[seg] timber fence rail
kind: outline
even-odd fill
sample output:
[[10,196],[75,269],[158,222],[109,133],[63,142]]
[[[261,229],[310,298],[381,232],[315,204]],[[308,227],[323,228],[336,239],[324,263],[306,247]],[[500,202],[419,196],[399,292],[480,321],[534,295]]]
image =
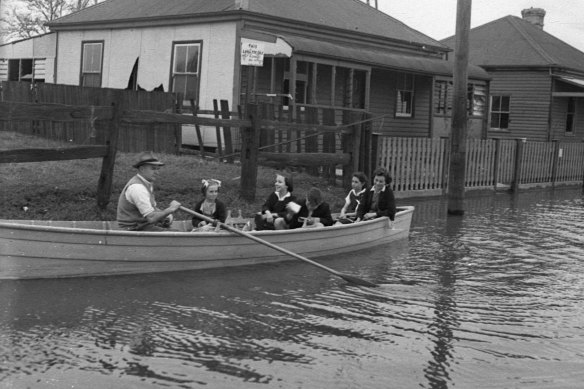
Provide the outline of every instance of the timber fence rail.
[[[490,139],[486,140],[468,139],[466,145],[466,159],[465,186],[467,190],[516,190],[537,186],[582,185],[584,178],[584,143],[538,142],[527,142],[523,139],[512,140]],[[432,195],[441,195],[447,193],[449,154],[449,138],[399,138],[376,136],[377,150],[376,165],[387,168],[393,179],[393,185],[397,196],[402,197]]]
[[[110,106],[114,100],[128,109],[133,109],[171,112],[175,110],[176,97],[173,93],[124,90],[109,88],[98,88],[46,83],[10,82],[0,82],[0,103],[26,103],[55,108],[55,104],[66,106],[82,106],[97,110]],[[62,120],[55,118],[47,111],[47,117],[13,117],[9,120],[0,120],[0,129],[39,136],[49,139],[80,145],[102,144],[106,138],[110,119],[97,113],[89,115],[82,120]],[[118,151],[135,152],[147,150],[172,154],[178,154],[182,141],[181,127],[175,123],[142,123],[138,124],[125,122],[121,124]]]
[[[178,125],[187,124],[229,128],[238,128],[242,133],[242,149],[240,155],[242,167],[242,197],[252,201],[255,194],[255,182],[251,178],[257,176],[257,161],[261,158],[275,162],[280,166],[334,166],[343,165],[345,174],[350,180],[351,161],[359,161],[360,148],[354,146],[361,144],[360,138],[354,139],[346,125],[324,125],[312,123],[284,122],[265,119],[260,113],[257,105],[250,105],[246,111],[247,119],[232,118],[228,119],[203,117],[178,113],[144,110],[128,109],[123,90],[113,90],[110,106],[91,105],[71,105],[48,103],[10,102],[0,101],[0,123],[8,123],[9,128],[14,122],[47,120],[53,123],[91,123],[100,121],[105,123],[103,135],[98,141],[99,145],[85,145],[75,147],[69,143],[66,147],[42,150],[36,149],[0,150],[0,163],[37,162],[47,160],[65,160],[103,157],[102,171],[98,183],[98,204],[102,209],[106,207],[110,199],[116,153],[123,135],[120,131],[124,124],[141,125],[152,125],[167,124]],[[293,153],[282,154],[278,153],[259,152],[260,133],[265,130],[282,131],[307,131],[315,134],[324,133],[346,132],[346,144],[352,145],[352,150],[342,149],[332,149],[327,152],[319,152],[318,148],[311,150],[299,139],[290,140],[302,146]],[[156,148],[143,148],[148,151]]]

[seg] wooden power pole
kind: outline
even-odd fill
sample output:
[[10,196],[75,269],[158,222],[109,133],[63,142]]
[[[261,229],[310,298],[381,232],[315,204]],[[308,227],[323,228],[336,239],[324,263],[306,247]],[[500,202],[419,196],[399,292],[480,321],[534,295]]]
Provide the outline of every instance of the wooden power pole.
[[464,215],[464,207],[465,178],[466,164],[466,145],[468,122],[467,92],[469,37],[472,0],[457,0],[457,10],[455,44],[454,54],[455,56],[453,76],[454,80],[453,101],[451,135],[450,163],[448,181],[448,215]]

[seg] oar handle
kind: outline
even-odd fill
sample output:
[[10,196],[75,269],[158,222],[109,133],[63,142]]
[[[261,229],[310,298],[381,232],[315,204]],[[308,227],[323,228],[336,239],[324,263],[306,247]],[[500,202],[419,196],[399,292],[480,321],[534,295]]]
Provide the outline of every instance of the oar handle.
[[337,271],[302,256],[286,249],[259,238],[255,236],[245,232],[214,219],[187,208],[182,206],[178,207],[183,211],[193,215],[201,219],[214,224],[216,223],[225,229],[272,248],[276,250],[286,254],[294,257],[298,259],[309,263],[322,269],[330,272],[338,276],[344,277],[344,275]]

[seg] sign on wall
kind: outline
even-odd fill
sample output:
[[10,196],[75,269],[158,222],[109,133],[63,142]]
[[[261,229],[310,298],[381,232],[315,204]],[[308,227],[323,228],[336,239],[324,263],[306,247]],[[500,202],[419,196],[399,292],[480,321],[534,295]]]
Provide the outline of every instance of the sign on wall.
[[241,65],[254,66],[263,66],[264,53],[265,51],[264,43],[245,39],[242,39],[241,48]]

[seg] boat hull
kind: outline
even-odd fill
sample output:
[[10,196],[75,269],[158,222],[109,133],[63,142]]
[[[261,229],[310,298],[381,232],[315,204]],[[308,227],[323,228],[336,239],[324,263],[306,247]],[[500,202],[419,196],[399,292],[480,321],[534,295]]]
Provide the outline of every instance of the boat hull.
[[[99,276],[180,271],[259,264],[295,259],[290,256],[242,236],[227,231],[215,232],[145,232],[123,231],[112,227],[110,222],[88,222],[8,221],[0,221],[0,279],[22,279]],[[405,238],[409,235],[413,207],[406,207],[397,214],[394,223],[385,218],[353,224],[321,228],[280,231],[258,231],[252,233],[257,237],[311,259],[322,256],[349,252]],[[183,222],[186,229],[190,222]]]

